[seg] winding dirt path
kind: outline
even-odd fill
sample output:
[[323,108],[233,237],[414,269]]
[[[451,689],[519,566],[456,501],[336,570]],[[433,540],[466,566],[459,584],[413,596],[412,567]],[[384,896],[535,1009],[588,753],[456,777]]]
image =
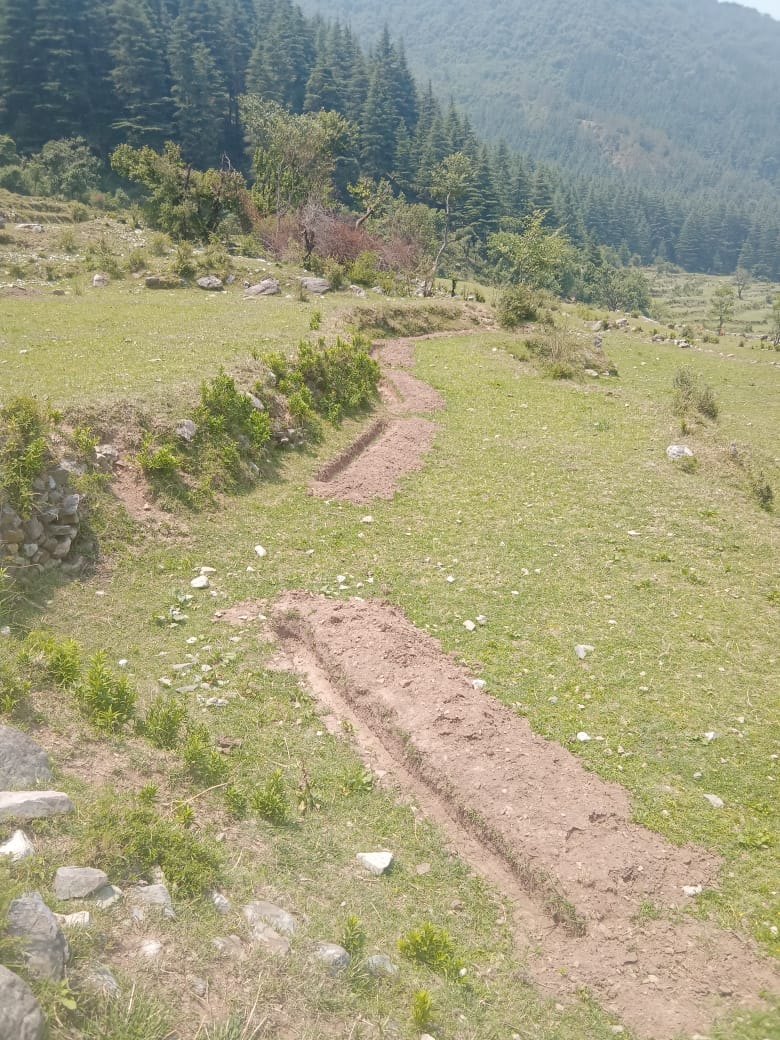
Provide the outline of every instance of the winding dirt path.
[[[287,593],[274,608],[274,625],[289,667],[301,673],[325,709],[352,722],[366,755],[414,793],[423,808],[448,830],[457,851],[515,902],[517,936],[534,980],[546,991],[572,995],[587,986],[605,1009],[620,1016],[638,1035],[663,1040],[684,1033],[706,1032],[717,1018],[738,1008],[763,1007],[761,992],[780,993],[780,974],[746,939],[680,913],[689,901],[682,886],[714,886],[720,864],[716,856],[693,846],[679,848],[633,822],[626,790],[586,771],[578,759],[563,747],[537,736],[523,719],[475,686],[472,676],[443,653],[437,641],[416,629],[399,610],[379,601],[336,601],[303,593]],[[657,919],[646,920],[648,903],[661,912]]]
[[340,455],[321,468],[310,490],[318,497],[343,500],[362,505],[376,498],[392,499],[403,477],[422,468],[425,456],[432,447],[437,428],[434,422],[421,416],[428,415],[444,407],[445,401],[440,393],[405,370],[414,362],[414,341],[406,339],[383,343],[377,346],[376,353],[382,368],[382,377],[379,387],[385,415],[373,424]]

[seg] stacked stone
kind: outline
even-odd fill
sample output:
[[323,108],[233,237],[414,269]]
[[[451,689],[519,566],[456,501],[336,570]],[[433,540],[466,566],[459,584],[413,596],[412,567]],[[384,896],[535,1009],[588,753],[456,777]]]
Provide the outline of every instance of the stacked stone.
[[81,521],[80,508],[81,497],[69,487],[69,471],[59,466],[34,480],[35,502],[31,517],[25,519],[7,502],[0,504],[0,566],[18,570],[35,567],[47,569],[62,565],[71,570],[76,570],[82,561],[71,558],[71,549],[78,534]]

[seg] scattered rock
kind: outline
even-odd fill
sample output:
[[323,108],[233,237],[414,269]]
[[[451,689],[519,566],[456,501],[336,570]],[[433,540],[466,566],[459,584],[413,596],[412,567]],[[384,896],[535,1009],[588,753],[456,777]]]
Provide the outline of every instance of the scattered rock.
[[578,644],[573,648],[576,655],[580,660],[584,660],[586,658],[587,654],[595,650],[594,646],[587,644]]
[[43,233],[43,226],[39,223],[31,223],[19,223],[15,226],[17,230],[24,230],[39,233]]
[[308,291],[315,294],[323,294],[330,291],[330,285],[327,279],[316,277],[306,277],[300,279],[301,285]]
[[45,1032],[45,1020],[40,1006],[28,984],[18,976],[0,965],[0,1040],[43,1040]]
[[243,958],[245,953],[244,946],[240,938],[233,933],[227,937],[219,937],[212,940],[212,944],[217,951],[222,955],[227,958],[235,960],[239,960]]
[[723,808],[725,804],[723,800],[718,796],[714,794],[704,794],[703,796],[706,801],[715,809],[719,809]]
[[220,291],[224,289],[223,281],[218,277],[214,275],[208,275],[197,279],[196,285],[200,288],[207,291]]
[[175,289],[184,286],[185,282],[177,276],[173,275],[150,275],[145,278],[145,286],[149,289]]
[[289,939],[279,934],[276,930],[269,926],[259,922],[252,926],[252,939],[253,945],[263,947],[269,954],[283,958],[289,954],[290,948],[290,943]]
[[267,556],[267,550],[261,545],[257,545],[253,548],[258,557],[262,558]]
[[190,979],[190,985],[192,990],[195,995],[201,998],[205,998],[208,993],[208,984],[206,980],[200,977],[194,976]]
[[163,944],[159,940],[153,939],[147,939],[142,942],[139,947],[139,955],[148,960],[154,960],[160,957],[164,950]]
[[192,441],[197,433],[197,425],[192,419],[182,419],[175,428],[175,434],[189,444]]
[[467,620],[463,622],[463,627],[469,632],[474,632],[476,629],[476,624],[471,620]]
[[399,967],[393,963],[389,957],[383,954],[375,954],[366,958],[365,965],[368,972],[372,975],[378,977],[390,977],[399,974]]
[[35,855],[35,847],[25,833],[20,830],[15,830],[10,839],[0,846],[0,856],[9,856],[12,862],[18,862],[31,857]]
[[694,457],[694,453],[688,446],[675,444],[667,447],[666,452],[667,457],[672,461],[676,461],[688,457]]
[[96,868],[67,866],[59,868],[56,872],[54,882],[55,895],[61,900],[78,899],[85,898],[94,894],[108,884],[108,878],[105,872]]
[[380,876],[388,870],[394,861],[394,857],[392,853],[387,851],[372,853],[361,853],[357,854],[356,859],[361,866],[370,873],[376,876]]
[[297,927],[297,923],[291,914],[274,904],[264,900],[258,900],[244,906],[242,911],[245,918],[253,930],[259,924],[272,926],[280,932],[290,936],[294,935]]
[[79,984],[79,990],[92,995],[106,999],[114,999],[120,996],[121,989],[113,973],[104,965],[97,963],[90,967],[82,977]]
[[682,890],[685,895],[689,897],[694,897],[701,894],[703,891],[703,886],[699,884],[700,885],[693,885],[683,886]]
[[135,886],[128,891],[128,900],[137,906],[160,909],[165,917],[175,920],[175,914],[170,893],[165,885],[161,883]]
[[280,294],[280,286],[278,280],[269,277],[254,285],[247,286],[245,289],[245,297],[258,297]]
[[87,911],[81,911],[69,914],[55,914],[55,917],[61,927],[68,928],[82,928],[89,927],[92,922],[91,914]]
[[245,391],[244,395],[256,411],[265,411],[265,404],[257,397],[249,391]]
[[0,726],[0,789],[11,790],[30,787],[42,782],[49,782],[52,778],[48,755],[37,743],[25,734],[11,727]]
[[65,967],[69,953],[67,941],[54,915],[44,902],[39,893],[35,892],[12,901],[7,915],[7,928],[9,935],[21,938],[23,956],[29,971],[34,977],[61,981],[65,975]]
[[329,942],[316,942],[312,949],[314,958],[324,963],[333,974],[335,974],[348,968],[351,961],[351,957],[348,951],[340,945]]
[[107,909],[119,902],[123,897],[123,891],[116,886],[109,884],[104,886],[94,893],[93,900],[96,906],[100,909]]
[[104,287],[110,284],[110,278],[108,274],[102,273],[97,273],[93,275],[92,282],[92,287]]
[[74,811],[74,805],[68,796],[62,793],[50,791],[26,791],[14,792],[0,791],[0,819],[7,818],[18,818],[22,819],[45,818]]
[[577,733],[576,738],[578,742],[588,742],[592,740],[592,738],[587,732],[581,731]]
[[355,296],[361,298],[365,298],[366,294],[365,289],[355,284],[351,284],[349,287],[349,291]]
[[211,896],[213,904],[216,909],[220,914],[225,915],[231,911],[231,904],[229,899],[220,892],[214,891]]
[[487,685],[486,681],[482,679],[473,679],[472,682],[472,686],[474,690],[480,691],[484,691]]
[[208,576],[204,575],[200,575],[192,580],[190,584],[193,589],[208,589],[210,584]]

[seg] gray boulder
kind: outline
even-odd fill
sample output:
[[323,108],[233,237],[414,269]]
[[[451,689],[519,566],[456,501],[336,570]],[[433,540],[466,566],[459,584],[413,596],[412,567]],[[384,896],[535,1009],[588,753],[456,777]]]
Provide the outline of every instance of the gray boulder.
[[92,287],[104,287],[110,284],[110,277],[105,273],[97,273],[93,276],[92,283]]
[[258,297],[280,294],[280,286],[278,280],[269,277],[254,285],[247,286],[245,289],[245,297]]
[[264,900],[257,900],[243,907],[243,914],[252,929],[259,924],[269,925],[281,933],[292,936],[296,931],[297,923],[291,914],[274,904]]
[[393,963],[389,957],[384,954],[375,954],[366,958],[365,964],[368,971],[371,975],[379,977],[389,977],[399,974],[399,967]]
[[24,733],[7,726],[0,726],[0,789],[9,790],[32,787],[41,782],[49,782],[52,778],[48,755],[38,744]]
[[17,818],[22,819],[45,818],[74,811],[74,805],[68,796],[62,793],[51,791],[20,791],[16,792],[0,791],[0,819],[7,818]]
[[55,894],[59,900],[79,899],[89,897],[109,883],[105,872],[96,868],[67,866],[59,868],[56,873],[54,883]]
[[160,289],[162,290],[180,288],[185,284],[183,280],[176,275],[151,275],[146,277],[144,283],[147,289]]
[[105,999],[114,999],[120,996],[121,989],[113,973],[104,965],[97,963],[91,966],[81,978],[78,987],[79,991]]
[[23,955],[30,973],[35,977],[60,981],[65,977],[65,967],[69,953],[67,941],[54,915],[37,891],[12,901],[7,915],[7,929],[9,934],[21,940]]
[[224,285],[221,279],[214,275],[208,275],[197,279],[197,286],[204,290],[213,291],[220,291],[224,289]]
[[315,959],[323,963],[333,975],[348,968],[351,960],[351,956],[347,950],[341,946],[337,944],[329,942],[319,942],[314,944],[312,952]]
[[330,291],[330,284],[327,279],[316,277],[305,277],[300,279],[302,287],[313,294],[323,294]]
[[42,1040],[45,1032],[45,1021],[41,1008],[27,983],[0,964],[0,1040]]
[[666,452],[668,458],[672,461],[676,461],[688,457],[694,457],[694,453],[688,446],[675,444],[667,447]]
[[127,894],[129,901],[137,906],[153,908],[162,911],[163,915],[171,919],[175,918],[171,895],[165,885],[161,883],[146,885],[139,885],[129,890]]
[[175,430],[176,435],[189,443],[193,440],[197,432],[197,426],[194,421],[188,418],[180,421]]

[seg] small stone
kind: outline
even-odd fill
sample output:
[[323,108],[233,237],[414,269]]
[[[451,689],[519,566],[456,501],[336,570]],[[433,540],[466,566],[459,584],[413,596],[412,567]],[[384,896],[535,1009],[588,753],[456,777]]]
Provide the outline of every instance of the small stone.
[[368,515],[361,517],[361,523],[366,524],[370,524],[374,522],[374,520],[372,516]]
[[161,883],[146,885],[139,885],[129,890],[128,897],[130,901],[140,906],[160,909],[165,917],[175,920],[175,914],[170,894],[166,886]]
[[52,778],[48,755],[33,739],[15,728],[0,725],[0,788],[7,790],[30,787],[42,782],[49,782]]
[[667,447],[666,452],[667,457],[672,461],[676,461],[688,457],[694,457],[694,453],[688,446],[675,444]]
[[195,976],[190,981],[191,989],[195,995],[201,998],[205,998],[208,993],[208,985],[207,981],[199,977]]
[[92,287],[104,287],[110,284],[110,278],[107,274],[101,273],[96,273],[92,279]]
[[113,973],[104,965],[97,963],[92,965],[82,978],[79,987],[79,991],[107,999],[114,999],[120,996],[121,989]]
[[723,800],[718,796],[714,794],[704,794],[703,796],[706,801],[715,809],[719,809],[723,808],[725,804]]
[[0,846],[0,856],[9,856],[12,862],[19,862],[35,855],[35,847],[25,833],[20,830],[15,830],[10,839]]
[[0,1039],[5,1040],[43,1040],[46,1028],[45,1018],[38,1002],[28,984],[17,975],[0,965]]
[[280,287],[279,283],[276,279],[271,278],[262,280],[262,281],[254,285],[247,286],[245,289],[245,297],[255,297],[271,295],[275,295],[280,293]]
[[54,882],[54,891],[58,899],[63,900],[85,898],[92,895],[109,883],[105,872],[96,868],[67,866],[59,868],[56,872]]
[[289,939],[281,935],[273,927],[260,923],[252,925],[252,940],[254,945],[259,946],[266,950],[270,955],[285,958],[289,953],[291,945]]
[[253,548],[258,557],[262,558],[267,556],[267,550],[261,545],[257,545]]
[[584,660],[589,652],[593,652],[596,648],[594,646],[587,644],[575,644],[574,651],[576,655],[580,660]]
[[303,288],[315,294],[323,294],[330,291],[330,284],[327,279],[318,277],[305,277],[300,279],[301,284]]
[[469,632],[474,632],[476,628],[475,623],[471,620],[467,620],[463,622],[463,627]]
[[205,589],[209,588],[210,584],[208,576],[204,575],[200,575],[192,580],[190,584],[193,589]]
[[116,886],[109,884],[104,886],[94,893],[93,897],[94,905],[100,909],[108,909],[123,899],[123,891]]
[[708,732],[704,733],[704,739],[706,743],[710,743],[718,737],[717,733],[713,731]]
[[214,891],[211,896],[213,904],[216,909],[220,914],[225,915],[231,911],[231,904],[229,899],[220,892]]
[[476,619],[477,623],[482,626],[484,626],[487,622],[487,618],[483,615],[478,615]]
[[252,929],[259,925],[269,925],[276,929],[280,932],[290,936],[294,935],[297,927],[297,923],[292,915],[280,907],[270,902],[263,900],[257,900],[243,907],[242,913]]
[[44,902],[39,893],[36,892],[11,901],[6,921],[8,934],[21,940],[22,953],[29,971],[34,977],[59,981],[65,977],[65,967],[69,953],[68,944],[54,915]]
[[61,926],[67,928],[80,928],[89,927],[92,922],[91,914],[87,911],[81,911],[70,914],[55,914],[55,917]]
[[199,571],[200,575],[210,575],[217,573],[216,568],[208,566],[202,566]]
[[244,946],[241,940],[238,936],[232,934],[227,937],[219,937],[212,940],[212,944],[219,954],[227,958],[235,960],[243,959],[245,953]]
[[348,968],[351,961],[351,957],[348,951],[341,946],[337,944],[329,942],[319,942],[314,944],[312,951],[315,958],[323,963],[327,966],[331,973],[335,974]]
[[587,732],[581,731],[577,733],[576,738],[578,742],[588,742],[592,740],[591,736]]
[[0,791],[0,819],[9,818],[29,819],[38,818],[47,818],[55,815],[69,813],[74,811],[74,806],[70,798],[62,793],[50,791],[24,791],[14,792]]
[[683,886],[682,890],[685,895],[689,897],[694,897],[701,894],[703,890],[702,885],[691,885]]
[[200,289],[211,291],[218,291],[223,290],[224,287],[221,279],[214,275],[208,275],[197,279],[196,283]]
[[388,870],[394,861],[393,853],[386,851],[381,852],[367,853],[361,853],[357,854],[356,859],[361,866],[370,873],[376,876],[381,876]]
[[366,969],[372,976],[381,977],[390,977],[399,974],[399,968],[392,962],[390,958],[383,954],[376,954],[368,957],[365,962]]
[[175,434],[189,444],[194,438],[198,430],[196,423],[190,419],[184,419],[179,422],[175,428]]
[[472,688],[478,691],[482,691],[486,689],[487,684],[485,680],[481,679],[472,680]]
[[164,948],[161,941],[154,939],[148,939],[141,943],[139,950],[139,954],[144,958],[148,960],[156,960],[163,952]]

